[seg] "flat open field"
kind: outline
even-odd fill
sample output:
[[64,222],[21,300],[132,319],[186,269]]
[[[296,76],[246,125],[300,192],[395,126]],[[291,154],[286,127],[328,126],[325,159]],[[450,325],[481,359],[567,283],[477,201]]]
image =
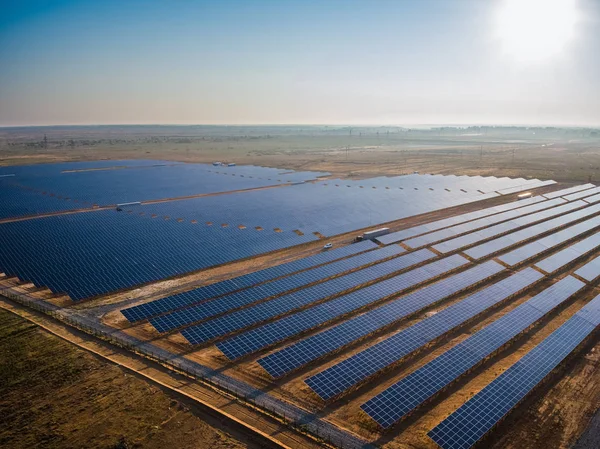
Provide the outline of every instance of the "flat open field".
[[[132,130],[92,128],[1,129],[2,164],[111,159],[156,159],[190,162],[232,162],[306,171],[328,171],[331,178],[365,179],[383,175],[422,173],[553,179],[560,183],[531,188],[532,200],[529,206],[516,205],[514,215],[497,211],[488,214],[491,221],[480,224],[478,240],[445,250],[438,246],[473,234],[465,228],[418,245],[407,238],[374,244],[369,253],[397,250],[393,253],[272,293],[261,293],[262,283],[237,289],[253,299],[159,332],[153,319],[197,306],[212,307],[224,298],[175,306],[133,323],[122,314],[125,309],[243,276],[257,271],[322,254],[322,238],[148,283],[76,302],[12,276],[0,279],[1,286],[74,319],[79,319],[134,342],[140,348],[153,348],[166,362],[172,359],[243,384],[301,412],[321,429],[332,427],[358,441],[392,449],[438,447],[427,433],[548,338],[600,294],[597,277],[584,278],[579,270],[600,255],[599,247],[588,244],[600,228],[597,199],[570,198],[566,192],[551,200],[553,192],[600,179],[600,140],[595,130],[544,129],[406,130],[398,128],[216,128],[172,127]],[[576,350],[533,391],[478,446],[494,448],[569,448],[577,441],[600,405],[600,345],[597,326]],[[568,280],[581,284],[576,293],[565,297],[500,347],[405,419],[384,431],[360,406],[504,316],[512,316],[539,294]],[[306,380],[440,315],[496,283],[507,282],[527,270],[541,279],[424,343],[379,371],[325,401],[309,385]],[[259,362],[286,348],[421,291],[485,264],[495,264],[499,271],[474,284],[420,308],[298,367],[280,378],[273,379]],[[328,304],[337,304],[326,311],[334,317],[320,320],[253,350],[234,360],[227,359],[220,345],[251,331],[268,340],[276,332],[265,327]],[[385,222],[393,233],[485,209],[518,203],[516,192]],[[384,295],[370,289],[366,304],[346,310],[338,298],[428,269],[433,264],[453,258],[461,264]],[[312,300],[228,331],[226,317],[273,303],[287,304],[306,291]],[[512,263],[506,256],[527,244],[557,235],[566,229],[574,233],[564,240],[547,241],[523,261]],[[545,258],[578,244],[579,253],[559,269],[546,271],[538,266]],[[208,441],[218,441],[217,430],[180,408],[181,421],[190,423],[187,435],[205,431]],[[318,297],[317,288],[355,275],[361,270],[379,274]],[[515,232],[524,236],[480,257],[471,251],[479,241],[483,246]],[[186,331],[198,323],[224,329],[192,345]],[[118,376],[103,372],[84,381],[101,383],[106,390],[97,392],[97,397],[110,397],[110,387],[118,384]],[[335,249],[349,249],[358,230],[328,237]],[[168,414],[160,422],[172,415],[162,391],[155,404],[148,396],[142,403]],[[428,258],[386,270],[382,267],[421,253]],[[346,255],[317,269],[346,264],[355,255]],[[22,347],[31,352],[40,344],[38,332]],[[136,429],[126,437],[154,448]],[[566,221],[526,234],[554,220]],[[32,357],[57,357],[63,346],[51,355],[36,354]],[[270,191],[285,192],[289,187],[269,187]],[[71,356],[66,352],[64,367],[70,367]],[[223,435],[225,447],[237,447]],[[442,233],[454,226],[448,223],[439,228]],[[430,236],[434,228],[414,235]],[[8,219],[7,225],[18,226],[19,221]],[[75,216],[100,214],[92,210]],[[495,226],[507,226],[494,234]],[[112,393],[121,394],[133,385]],[[88,372],[78,365],[72,370]],[[223,193],[223,203],[232,194]],[[9,345],[20,348],[20,340]],[[206,194],[209,199],[221,194]]]
[[20,165],[30,163],[107,159],[160,159],[195,162],[231,161],[240,164],[251,164],[293,169],[327,171],[341,177],[366,177],[418,172],[428,173],[530,177],[578,182],[600,180],[600,131],[592,129],[554,128],[475,128],[407,129],[395,127],[354,127],[264,126],[260,127],[196,126],[114,126],[97,127],[0,128],[0,165]]
[[248,436],[224,428],[223,423],[200,413],[192,401],[183,402],[170,397],[168,392],[137,377],[134,373],[126,371],[78,348],[16,315],[0,309],[0,443],[1,447],[20,448],[42,447],[51,448],[78,448],[83,447],[112,449],[141,448],[162,448],[177,440],[177,446],[183,448],[260,448],[259,444],[248,441]]

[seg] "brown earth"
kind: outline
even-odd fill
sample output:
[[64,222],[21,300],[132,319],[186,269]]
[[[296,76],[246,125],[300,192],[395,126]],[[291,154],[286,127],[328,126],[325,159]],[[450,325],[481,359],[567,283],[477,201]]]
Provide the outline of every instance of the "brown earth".
[[0,310],[0,446],[15,448],[45,447],[50,448],[125,448],[129,447],[152,448],[169,447],[175,440],[179,448],[260,448],[259,444],[248,441],[248,436],[229,430],[214,418],[198,416],[193,404],[184,403],[174,399],[161,389],[146,382],[116,366],[108,363],[41,329],[37,326],[7,311]]

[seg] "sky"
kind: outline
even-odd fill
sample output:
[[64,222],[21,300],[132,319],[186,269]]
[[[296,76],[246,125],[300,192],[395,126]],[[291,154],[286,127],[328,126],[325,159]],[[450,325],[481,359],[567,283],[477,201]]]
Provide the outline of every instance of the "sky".
[[239,0],[197,1],[1,0],[0,5],[0,126],[95,124],[354,124],[358,125],[485,124],[600,126],[600,0]]

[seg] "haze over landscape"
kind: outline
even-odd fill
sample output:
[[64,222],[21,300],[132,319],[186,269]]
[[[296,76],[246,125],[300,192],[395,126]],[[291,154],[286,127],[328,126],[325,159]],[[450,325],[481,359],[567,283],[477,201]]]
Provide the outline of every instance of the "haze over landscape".
[[581,126],[600,126],[600,2],[592,0],[511,0],[339,1],[222,1],[216,2],[8,0],[0,5],[0,126],[107,124],[526,124]]

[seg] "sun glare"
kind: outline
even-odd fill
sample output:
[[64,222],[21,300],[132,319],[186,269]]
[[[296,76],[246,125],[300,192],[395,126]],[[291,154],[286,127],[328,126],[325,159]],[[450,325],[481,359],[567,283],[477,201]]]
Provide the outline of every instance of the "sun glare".
[[503,0],[496,17],[496,37],[500,40],[504,53],[522,62],[537,62],[550,59],[562,53],[574,35],[578,14],[576,0]]

